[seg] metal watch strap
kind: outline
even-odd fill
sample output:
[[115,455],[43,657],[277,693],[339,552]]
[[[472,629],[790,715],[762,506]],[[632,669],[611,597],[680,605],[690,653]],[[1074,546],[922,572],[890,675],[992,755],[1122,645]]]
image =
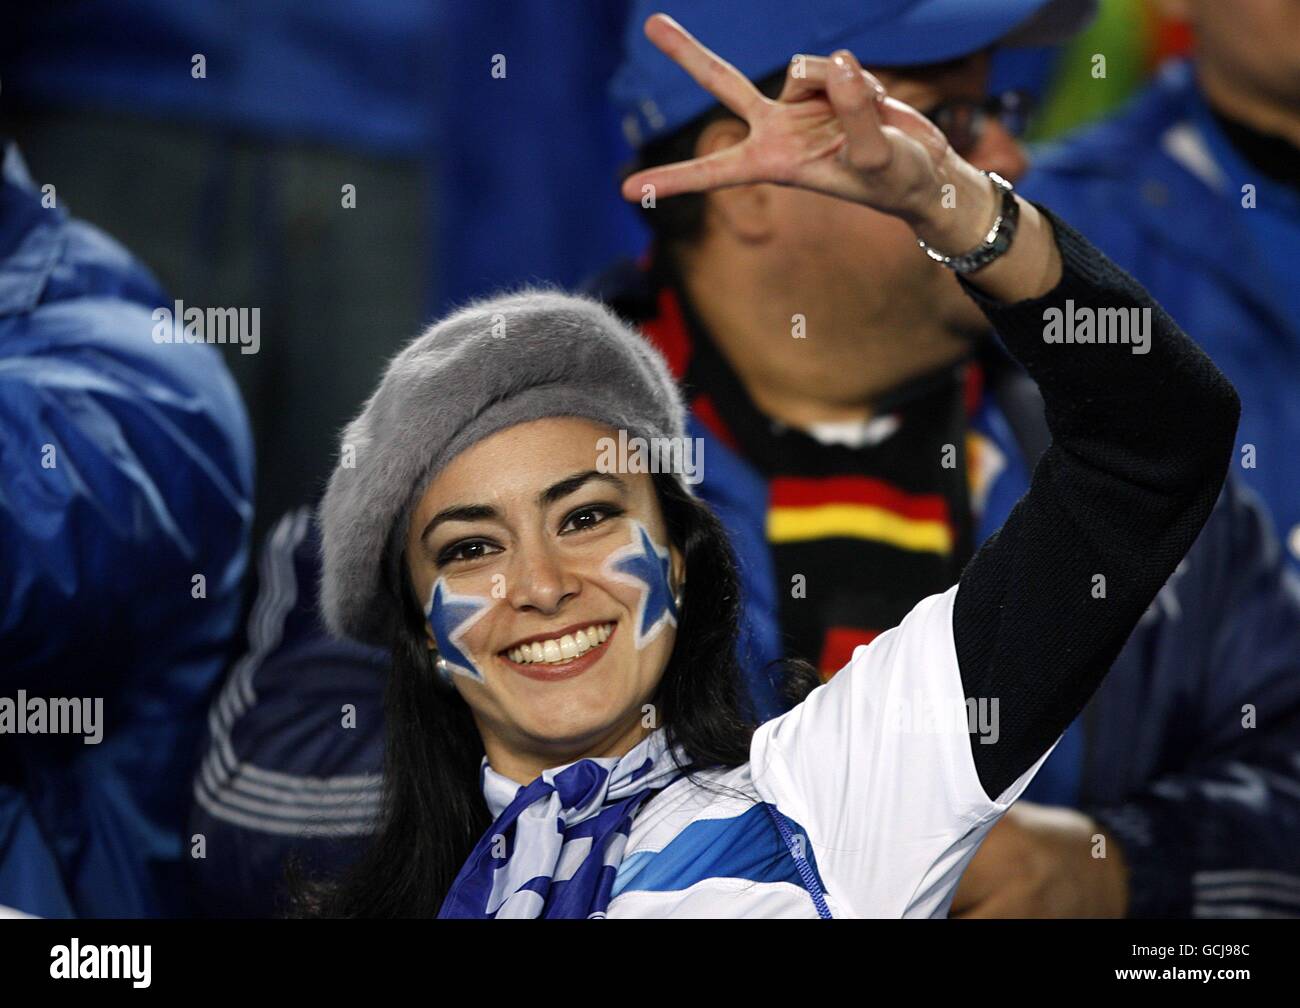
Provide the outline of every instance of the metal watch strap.
[[918,238],[918,245],[931,259],[960,274],[971,274],[985,267],[1005,253],[1012,243],[1018,226],[1019,207],[1011,184],[995,172],[981,171],[1001,194],[1001,205],[999,213],[981,244],[971,251],[959,256],[947,256],[938,252]]

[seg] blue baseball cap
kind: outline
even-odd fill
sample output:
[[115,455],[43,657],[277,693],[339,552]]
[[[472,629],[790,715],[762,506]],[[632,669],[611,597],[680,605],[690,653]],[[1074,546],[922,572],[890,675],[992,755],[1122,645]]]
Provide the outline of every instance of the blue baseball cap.
[[1046,45],[1062,41],[1083,27],[1095,13],[1097,0],[743,0],[634,0],[626,29],[624,59],[610,82],[610,98],[621,113],[629,142],[636,147],[676,130],[711,108],[717,101],[644,37],[643,26],[650,14],[661,12],[676,18],[690,33],[754,81],[783,68],[796,53],[826,55],[842,47],[854,53],[863,65],[887,67],[929,64],[962,57],[996,44],[1011,46]]

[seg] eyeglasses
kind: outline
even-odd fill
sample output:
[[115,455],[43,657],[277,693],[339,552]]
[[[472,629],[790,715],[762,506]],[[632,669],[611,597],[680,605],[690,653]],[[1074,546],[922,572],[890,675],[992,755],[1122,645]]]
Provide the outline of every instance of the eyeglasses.
[[967,156],[979,146],[990,119],[996,119],[1013,137],[1024,134],[1033,105],[1032,97],[1027,91],[1009,90],[982,100],[952,99],[941,102],[922,113],[942,131],[957,154]]

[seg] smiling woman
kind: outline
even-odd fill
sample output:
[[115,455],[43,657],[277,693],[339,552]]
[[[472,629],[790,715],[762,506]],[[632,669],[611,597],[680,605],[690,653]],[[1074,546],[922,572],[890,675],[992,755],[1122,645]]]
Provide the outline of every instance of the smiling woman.
[[[689,493],[682,473],[600,472],[602,442],[613,436],[682,437],[685,413],[664,365],[636,334],[595,302],[546,292],[526,292],[472,306],[433,327],[397,357],[369,406],[344,435],[344,444],[374,446],[355,453],[358,467],[337,469],[323,508],[326,616],[338,631],[393,646],[394,665],[386,696],[388,725],[385,820],[374,845],[353,874],[337,883],[303,886],[301,912],[356,916],[431,916],[438,913],[524,915],[536,889],[525,888],[506,910],[477,891],[472,877],[455,901],[446,897],[480,840],[491,863],[494,843],[525,844],[518,826],[487,829],[522,785],[574,761],[606,771],[598,790],[622,809],[602,836],[591,868],[601,874],[615,836],[625,843],[633,812],[653,791],[692,768],[743,766],[754,725],[744,697],[736,657],[739,587],[725,534],[711,510]],[[580,916],[604,910],[611,898],[612,875],[591,892],[571,885],[581,874],[555,882],[545,915]],[[558,811],[590,840],[602,801]],[[396,470],[409,491],[393,493],[384,481]],[[440,408],[421,413],[415,405],[435,394]]]
[[492,435],[460,454],[432,481],[415,508],[407,543],[407,562],[416,597],[427,599],[428,643],[474,713],[492,767],[525,784],[546,769],[582,756],[621,754],[647,734],[642,724],[676,639],[678,613],[674,598],[682,592],[686,561],[672,540],[650,475],[598,473],[593,467],[597,444],[610,430],[585,418],[555,417],[526,422]]
[[[420,335],[393,362],[360,416],[345,431],[342,457],[322,504],[323,608],[333,631],[392,647],[384,814],[369,853],[344,880],[304,890],[304,911],[334,915],[479,917],[942,916],[975,849],[1028,783],[1201,529],[1223,480],[1239,407],[1231,385],[1146,293],[1066,226],[961,160],[930,121],[894,100],[846,52],[805,62],[775,103],[665,17],[646,25],[655,43],[750,124],[750,137],[720,156],[652,169],[627,181],[630,197],[644,181],[666,193],[775,180],[866,205],[906,221],[932,256],[960,274],[964,289],[1042,389],[1053,436],[1026,496],[949,590],[922,600],[898,626],[856,649],[847,667],[781,716],[755,727],[738,688],[737,579],[722,529],[677,473],[609,472],[598,456],[611,438],[682,439],[684,410],[662,360],[614,315],[590,300],[539,291],[475,303]],[[1067,304],[1151,311],[1150,352],[1134,356],[1122,344],[1045,342],[1043,310]],[[1098,571],[1115,587],[1101,603],[1091,592]],[[951,209],[935,198],[949,184],[963,194]],[[970,708],[991,711],[993,723],[967,724]],[[902,711],[953,712],[914,724]]]

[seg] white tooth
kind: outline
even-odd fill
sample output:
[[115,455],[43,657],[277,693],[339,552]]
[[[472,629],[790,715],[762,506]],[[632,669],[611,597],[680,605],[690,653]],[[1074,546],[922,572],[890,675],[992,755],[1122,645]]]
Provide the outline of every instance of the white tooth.
[[586,653],[593,646],[588,642],[588,638],[583,630],[578,630],[573,635],[578,656]]
[[531,652],[530,661],[535,663],[545,661],[545,655],[543,646],[540,641],[531,643]]
[[554,663],[562,660],[562,655],[560,645],[555,639],[546,640],[543,647],[544,660],[549,663]]
[[599,629],[596,624],[586,628],[585,632],[591,648],[597,647],[601,642],[599,633]]
[[560,646],[561,654],[564,659],[570,659],[576,657],[578,653],[575,639],[571,634],[566,634],[560,640]]
[[512,648],[507,651],[507,657],[511,660],[517,662],[519,661],[519,652],[518,648]]
[[600,638],[602,643],[608,639],[612,631],[612,625],[608,624],[600,626]]
[[521,663],[528,663],[531,659],[531,649],[525,645],[516,648],[516,660]]

